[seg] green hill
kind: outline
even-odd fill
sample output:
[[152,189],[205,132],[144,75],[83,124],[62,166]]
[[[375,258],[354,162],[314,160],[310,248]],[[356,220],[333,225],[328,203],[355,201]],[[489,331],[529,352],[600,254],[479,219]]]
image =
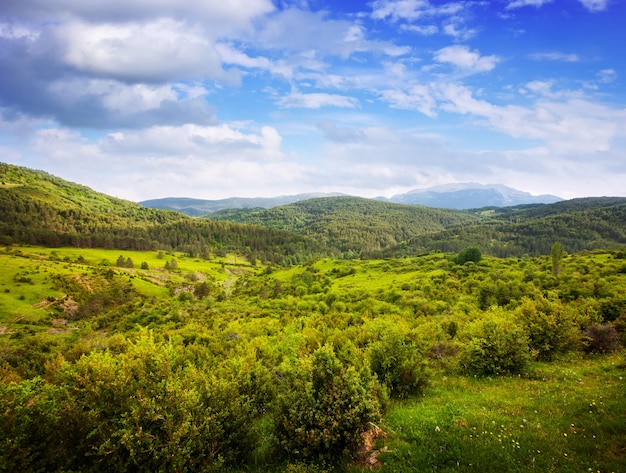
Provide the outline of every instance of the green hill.
[[228,210],[211,214],[207,218],[218,220],[226,219],[232,221],[260,225],[273,229],[285,230],[309,236],[328,246],[338,249],[342,254],[369,257],[378,255],[385,250],[418,235],[441,231],[451,226],[479,222],[481,218],[466,212],[409,205],[397,204],[356,197],[327,197],[302,201],[289,205],[267,209]]
[[108,196],[81,185],[72,183],[40,171],[0,163],[0,244],[24,243],[57,247],[61,246],[130,249],[138,250],[159,249],[177,250],[195,254],[223,253],[230,251],[242,252],[252,260],[256,259],[276,263],[301,260],[326,251],[315,241],[291,233],[274,231],[261,227],[194,219],[177,212],[151,209],[132,202]]
[[419,254],[423,252],[435,250],[456,252],[467,246],[478,246],[487,253],[500,257],[549,254],[551,246],[555,241],[561,242],[568,252],[597,249],[622,248],[626,245],[626,198],[612,197],[575,199],[551,204],[522,206],[506,208],[479,209],[474,213],[486,216],[480,224],[460,225],[435,234],[417,236],[402,248],[396,247],[390,254]]

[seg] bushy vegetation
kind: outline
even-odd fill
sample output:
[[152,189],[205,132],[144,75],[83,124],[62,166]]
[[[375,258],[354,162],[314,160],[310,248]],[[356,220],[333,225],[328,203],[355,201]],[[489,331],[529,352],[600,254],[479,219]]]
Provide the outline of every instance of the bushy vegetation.
[[[465,414],[430,418],[428,413],[414,416],[411,425],[398,412],[415,411],[448,398],[440,391],[454,379],[458,410],[491,386],[479,380],[507,378],[511,391],[555,389],[539,374],[549,366],[603,363],[604,357],[620,356],[626,321],[626,272],[619,251],[565,255],[559,277],[553,275],[550,257],[518,259],[482,258],[479,262],[455,263],[455,255],[434,254],[413,258],[368,261],[323,259],[284,269],[254,265],[234,255],[207,260],[167,252],[15,247],[0,255],[5,272],[0,278],[0,343],[0,418],[2,450],[0,464],[7,471],[69,471],[212,471],[218,469],[298,470],[338,468],[347,463],[368,464],[363,458],[374,451],[390,471],[456,467],[456,460],[476,463],[469,471],[496,471],[463,445],[485,430],[479,403]],[[624,399],[600,386],[584,395],[605,402],[594,418],[594,432],[615,448],[626,431],[619,427],[603,430],[603,421],[618,414]],[[518,433],[509,441],[532,444],[536,450],[546,451],[545,435],[563,435],[561,423],[543,427],[535,433]],[[622,458],[600,460],[590,439],[568,452],[591,465],[621,465]],[[529,457],[496,453],[491,466],[513,461],[524,472]],[[514,424],[500,413],[493,434],[513,436]],[[527,418],[549,401],[541,397],[523,409]],[[388,434],[376,444],[365,440],[378,425]],[[568,472],[561,462],[542,460],[545,468]],[[571,409],[567,403],[562,412],[580,420],[580,403]],[[509,397],[501,410],[518,412],[516,397]],[[409,461],[405,443],[424,453]],[[482,448],[494,449],[498,446],[481,433]],[[127,260],[147,262],[147,267],[113,264]],[[621,371],[600,371],[611,376],[614,383]],[[445,443],[434,443],[446,430]],[[452,452],[442,457],[440,444]],[[381,452],[385,444],[396,453]]]
[[[0,252],[0,447],[0,471],[44,472],[149,471],[360,471],[377,466],[382,471],[624,471],[626,336],[626,262],[623,249],[573,252],[563,239],[563,252],[558,251],[558,272],[548,241],[541,256],[494,258],[483,244],[460,237],[454,253],[427,252],[420,256],[380,259],[354,259],[355,254],[311,258],[305,238],[264,230],[269,238],[251,242],[261,234],[233,224],[200,222],[174,215],[157,225],[141,209],[130,206],[122,226],[153,232],[172,243],[142,251],[114,240],[113,247],[91,248],[80,243],[116,228],[117,217],[107,214],[116,204],[54,178],[9,168],[2,169],[13,180],[0,191],[22,190],[16,202],[49,204],[54,226],[49,235],[78,235],[69,247],[16,246],[12,236]],[[22,222],[9,204],[6,222],[26,240],[40,223]],[[620,202],[604,201],[611,208],[580,201],[568,210],[618,215]],[[111,225],[101,234],[78,226],[96,224],[87,214],[74,214],[77,203]],[[262,259],[256,245],[276,245]],[[545,213],[544,207],[529,207],[522,212]],[[503,221],[516,216],[494,212]],[[530,221],[520,214],[517,226]]]

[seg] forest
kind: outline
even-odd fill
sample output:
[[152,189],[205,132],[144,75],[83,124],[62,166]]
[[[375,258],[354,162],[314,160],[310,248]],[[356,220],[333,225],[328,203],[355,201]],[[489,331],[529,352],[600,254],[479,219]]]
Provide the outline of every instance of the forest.
[[[562,208],[478,209],[440,225],[462,225],[469,235],[484,224],[514,229],[545,217],[564,229],[546,235],[537,251],[511,256],[493,255],[487,241],[460,237],[462,248],[443,251],[400,241],[396,256],[359,255],[357,239],[351,254],[305,232],[191,218],[120,202],[36,171],[5,166],[0,189],[3,240],[0,261],[0,471],[117,472],[271,471],[306,472],[504,471],[613,472],[626,471],[626,246],[619,242],[624,229],[617,224],[611,240],[602,225],[603,215],[618,216],[624,203],[586,200]],[[578,232],[583,215],[595,216],[606,247],[570,247],[571,240],[547,238]],[[78,239],[52,243],[28,240],[37,234]],[[347,221],[358,215],[359,201],[347,201]],[[50,219],[39,219],[28,205],[50,210]],[[95,239],[106,234],[112,237],[107,246]],[[129,245],[119,244],[125,226]]]

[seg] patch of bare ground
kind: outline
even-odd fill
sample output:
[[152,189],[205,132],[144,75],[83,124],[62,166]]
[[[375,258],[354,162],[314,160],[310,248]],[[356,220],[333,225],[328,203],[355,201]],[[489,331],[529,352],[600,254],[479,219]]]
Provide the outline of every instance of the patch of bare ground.
[[357,457],[354,463],[360,467],[373,470],[378,469],[381,465],[379,458],[381,451],[386,451],[386,446],[381,449],[376,449],[375,447],[377,439],[385,436],[386,434],[382,429],[373,423],[371,421],[368,425],[368,429],[361,434],[362,443],[357,452]]

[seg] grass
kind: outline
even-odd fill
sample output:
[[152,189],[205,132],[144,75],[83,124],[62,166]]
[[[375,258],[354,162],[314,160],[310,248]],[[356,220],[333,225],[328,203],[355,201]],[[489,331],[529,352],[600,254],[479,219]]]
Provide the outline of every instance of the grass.
[[[28,247],[11,247],[5,254],[0,254],[0,264],[4,270],[0,274],[0,324],[5,332],[10,332],[18,326],[32,324],[36,327],[40,324],[49,322],[52,316],[47,309],[46,300],[62,297],[63,293],[55,289],[52,285],[51,274],[90,274],[95,267],[103,268],[109,267],[118,274],[128,278],[138,292],[147,297],[161,298],[170,295],[166,282],[176,285],[188,282],[191,274],[228,286],[240,275],[255,270],[244,258],[233,255],[207,260],[193,258],[181,253],[168,253],[97,249]],[[115,266],[119,256],[133,261],[134,268],[122,268]],[[163,266],[175,258],[178,266],[177,271],[166,271]],[[143,262],[147,263],[149,269],[140,269]]]
[[388,452],[381,455],[384,465],[380,472],[405,472],[409,471],[432,472],[472,471],[479,472],[523,472],[530,471],[553,472],[617,472],[626,470],[626,365],[623,354],[585,359],[572,359],[537,365],[535,374],[531,379],[508,377],[480,379],[440,375],[421,398],[394,403],[386,415],[387,445]]

